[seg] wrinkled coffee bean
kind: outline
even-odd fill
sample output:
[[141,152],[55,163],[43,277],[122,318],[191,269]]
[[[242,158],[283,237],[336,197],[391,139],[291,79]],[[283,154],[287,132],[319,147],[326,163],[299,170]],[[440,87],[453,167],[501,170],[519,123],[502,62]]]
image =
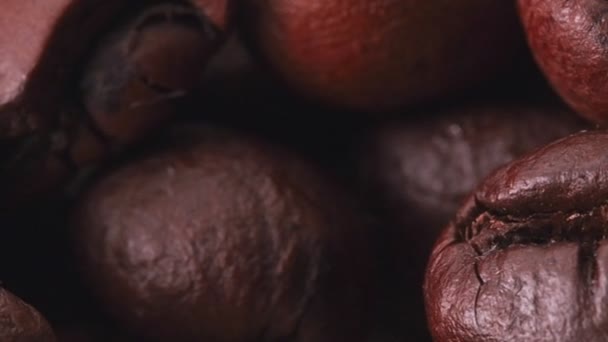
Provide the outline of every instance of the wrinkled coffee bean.
[[[134,2],[127,6],[116,1],[100,2],[51,1],[41,8],[11,1],[7,5],[9,15],[0,15],[0,28],[15,33],[15,40],[0,40],[4,58],[0,71],[0,88],[5,95],[0,103],[0,137],[6,137],[0,141],[0,174],[4,191],[0,201],[0,207],[11,206],[21,198],[27,199],[49,191],[81,171],[139,139],[175,114],[177,101],[197,86],[207,62],[221,41],[227,20],[221,14],[220,1],[209,1],[210,13],[216,17],[217,24],[204,11],[206,1],[176,3]],[[31,28],[31,21],[14,19],[18,10],[38,24]],[[34,35],[33,43],[29,42],[30,35]]]
[[469,198],[436,244],[428,269],[425,287],[427,312],[435,341],[605,341],[608,337],[607,321],[608,265],[606,200],[608,196],[608,158],[605,149],[608,144],[608,131],[591,131],[573,135],[555,142],[501,168],[488,177]]
[[585,123],[568,110],[556,105],[504,103],[490,103],[458,106],[436,110],[432,113],[420,112],[410,118],[389,121],[372,130],[358,150],[360,181],[367,190],[367,195],[376,197],[379,201],[378,205],[403,226],[412,228],[418,246],[428,253],[440,231],[454,215],[463,200],[491,171],[521,155],[552,141],[588,127]]
[[141,336],[157,341],[366,341],[367,292],[371,281],[369,233],[364,227],[360,216],[341,192],[310,167],[292,155],[270,147],[254,139],[200,127],[177,130],[164,148],[114,171],[100,181],[83,197],[75,218],[75,244],[88,282],[107,311],[125,326]]
[[0,340],[4,342],[53,342],[56,340],[51,328],[44,318],[35,309],[4,289],[0,289]]
[[520,13],[527,32],[528,40],[536,59],[546,76],[565,101],[583,116],[597,123],[608,124],[608,86],[604,80],[604,76],[608,70],[608,58],[604,51],[608,48],[606,16],[608,3],[600,0],[581,0],[567,1],[541,0],[519,0]]
[[[385,292],[388,311],[392,312],[385,320],[394,319],[394,334],[411,337],[417,332],[416,341],[428,340],[425,321],[422,288],[425,267],[433,245],[439,234],[456,212],[461,203],[480,181],[496,168],[533,149],[586,127],[585,123],[574,114],[558,106],[540,104],[491,102],[487,104],[472,104],[413,114],[412,117],[388,121],[370,130],[356,151],[359,173],[359,182],[364,189],[365,196],[381,215],[393,222],[393,228],[384,231],[386,268]],[[409,260],[407,270],[403,269],[402,261]],[[410,246],[404,251],[403,244]]]
[[247,0],[241,2],[243,6],[240,11],[244,34],[257,54],[295,91],[321,103],[350,109],[375,112],[395,109],[410,104],[463,91],[508,69],[524,51],[525,41],[518,21],[515,4],[511,1],[459,0],[455,1],[371,0]]

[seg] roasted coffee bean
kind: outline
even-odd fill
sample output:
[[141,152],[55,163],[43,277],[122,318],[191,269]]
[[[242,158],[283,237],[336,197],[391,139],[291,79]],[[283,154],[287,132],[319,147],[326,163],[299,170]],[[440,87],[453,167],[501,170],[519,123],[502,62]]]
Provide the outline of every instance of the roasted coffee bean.
[[296,157],[251,138],[200,127],[177,130],[165,147],[114,171],[97,183],[83,198],[75,216],[75,243],[88,282],[108,312],[138,335],[157,341],[366,341],[367,292],[372,281],[370,265],[373,261],[369,246],[370,234],[351,201],[313,168]]
[[529,43],[540,66],[554,87],[568,104],[585,117],[597,123],[606,124],[608,120],[608,87],[603,76],[608,70],[608,57],[604,52],[608,47],[606,18],[608,3],[600,0],[579,0],[562,2],[551,0],[519,0],[520,13],[527,33]]
[[608,196],[608,156],[605,151],[608,141],[608,131],[587,131],[561,139],[499,169],[489,176],[468,199],[452,222],[442,234],[434,249],[425,280],[425,297],[430,326],[436,341],[603,341],[608,339],[607,288],[608,281],[606,243],[607,231],[606,200]]
[[376,204],[404,228],[412,230],[412,235],[424,256],[428,254],[440,231],[455,214],[461,203],[480,181],[496,168],[534,149],[552,141],[589,127],[573,113],[559,105],[497,102],[485,104],[470,104],[417,113],[408,118],[388,121],[372,129],[357,152],[360,174],[360,183],[366,188],[367,196],[377,200]]
[[51,328],[44,318],[35,309],[4,289],[0,289],[0,317],[3,317],[0,321],[0,340],[8,342],[53,342],[56,340],[53,332]]
[[103,33],[104,28],[114,15],[123,11],[129,6],[124,1],[99,1],[52,0],[41,2],[36,2],[13,0],[5,0],[2,4],[2,11],[0,15],[0,50],[2,54],[2,62],[0,68],[0,137],[25,135],[44,125],[49,125],[53,115],[61,110],[61,94],[66,90],[64,85],[69,83],[70,73],[85,55],[93,38]]
[[[417,113],[410,117],[388,121],[370,130],[357,152],[356,158],[359,171],[359,182],[364,189],[365,196],[381,215],[394,223],[384,232],[386,261],[385,291],[387,312],[392,312],[384,320],[393,320],[393,335],[407,337],[418,333],[417,341],[425,340],[426,329],[422,288],[425,268],[433,245],[441,231],[455,214],[461,203],[480,181],[496,168],[533,149],[586,127],[585,123],[574,114],[559,106],[525,103],[518,104],[498,101],[485,104],[471,104]],[[407,270],[403,270],[403,259],[409,260]],[[411,247],[403,249],[403,244]]]
[[[11,0],[4,7],[0,20],[0,31],[15,33],[2,35],[11,39],[0,39],[0,47],[4,59],[0,67],[0,93],[0,129],[0,175],[4,192],[0,198],[0,207],[6,207],[48,191],[85,169],[139,139],[175,114],[177,100],[188,94],[197,84],[209,59],[218,46],[228,22],[220,4],[227,8],[227,1],[200,1],[188,3],[134,1],[127,6],[118,1],[94,1],[84,2],[51,0],[43,6],[32,6]],[[29,20],[16,20],[18,10],[22,12]]]
[[265,62],[296,92],[324,104],[351,109],[376,112],[393,109],[426,100],[460,92],[507,70],[524,50],[525,40],[518,21],[515,4],[511,1],[462,0],[455,1],[371,0],[245,0],[240,3],[242,30],[250,45]]

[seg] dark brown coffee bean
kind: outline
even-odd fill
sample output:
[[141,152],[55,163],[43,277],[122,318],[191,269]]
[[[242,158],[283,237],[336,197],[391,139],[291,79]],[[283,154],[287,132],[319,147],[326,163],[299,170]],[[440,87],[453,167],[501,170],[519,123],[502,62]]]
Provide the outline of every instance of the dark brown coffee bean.
[[205,65],[216,49],[220,40],[218,36],[222,34],[211,23],[207,22],[192,8],[173,5],[161,5],[152,7],[144,11],[124,26],[108,36],[93,55],[92,59],[85,69],[82,86],[83,96],[86,111],[98,131],[113,144],[126,144],[135,140],[173,115],[176,110],[171,99],[182,97],[195,87],[201,79]]
[[59,99],[64,97],[66,90],[65,85],[73,75],[75,67],[91,46],[93,38],[101,34],[114,15],[129,8],[128,2],[115,0],[103,1],[50,0],[43,3],[14,0],[5,0],[2,4],[2,11],[0,15],[0,50],[2,57],[0,68],[0,137],[11,136],[21,136],[31,132],[40,126],[49,124],[60,110],[63,103]]
[[[571,112],[558,106],[548,105],[494,103],[496,104],[471,105],[439,110],[433,113],[421,112],[408,119],[388,122],[372,130],[359,151],[360,181],[367,189],[369,196],[375,195],[380,201],[379,207],[388,209],[388,213],[404,226],[417,227],[414,234],[419,245],[428,251],[442,229],[453,216],[464,199],[491,171],[521,155],[552,141],[588,127]],[[427,227],[421,232],[419,227]]]
[[[30,56],[32,52],[15,48],[7,52],[9,62],[24,55],[33,60],[25,66],[32,69],[30,74],[23,71],[21,75],[20,93],[0,104],[0,111],[20,113],[27,117],[14,116],[10,121],[18,123],[7,134],[15,137],[6,141],[0,140],[0,175],[4,191],[0,199],[0,208],[10,207],[50,191],[72,177],[141,138],[159,126],[176,113],[176,102],[195,88],[209,59],[222,40],[228,19],[222,13],[219,1],[209,1],[210,17],[204,10],[207,2],[202,0],[191,4],[133,2],[129,7],[114,5],[110,1],[100,9],[100,13],[92,17],[95,8],[64,1],[63,5],[39,13],[37,9],[27,9],[50,22],[37,35],[47,37],[40,41],[40,55]],[[0,88],[10,89],[12,77],[0,78]],[[22,128],[19,122],[37,122],[32,127]],[[70,39],[76,40],[73,46],[65,47],[61,44]],[[117,19],[104,16],[105,11],[110,11]],[[58,69],[67,75],[54,77]],[[69,24],[71,30],[65,31],[58,29]],[[85,42],[97,41],[97,47]],[[44,87],[44,91],[32,91],[40,87]],[[20,34],[23,27],[16,25]]]
[[590,131],[567,137],[544,147],[499,169],[487,178],[465,203],[454,220],[443,233],[435,247],[428,269],[425,284],[427,312],[434,337],[438,341],[603,341],[608,339],[607,284],[608,280],[606,239],[607,235],[606,202],[608,195],[608,158],[605,149],[608,143],[608,131]]
[[608,123],[608,87],[603,76],[608,70],[608,58],[604,52],[608,47],[608,27],[607,23],[608,3],[600,0],[579,0],[562,2],[550,0],[519,0],[520,13],[527,33],[529,43],[540,66],[555,88],[569,105],[582,115],[592,121],[604,124]]
[[0,289],[0,340],[8,342],[52,342],[56,340],[51,328],[44,318],[35,309],[4,289]]
[[459,92],[492,77],[512,65],[515,57],[524,50],[525,42],[518,22],[515,5],[512,1],[469,0],[433,2],[405,0],[269,0],[265,1],[243,0],[242,20],[244,33],[255,50],[290,87],[299,93],[325,104],[357,110],[374,111],[390,110],[406,105]]
[[[0,15],[0,50],[2,57],[0,68],[0,137],[11,136],[20,136],[32,131],[37,127],[50,124],[64,108],[65,102],[72,98],[70,83],[75,79],[83,60],[103,34],[112,31],[117,19],[140,8],[152,6],[158,1],[140,0],[129,1],[111,0],[95,0],[87,1],[65,0],[48,0],[43,4],[11,0],[5,0],[2,4],[2,11]],[[183,3],[191,3],[201,15],[205,15],[220,30],[226,29],[229,24],[229,0],[192,0]]]
[[[412,331],[426,331],[423,316],[422,286],[426,264],[433,245],[440,232],[454,215],[461,203],[480,181],[496,168],[533,149],[586,127],[585,123],[574,114],[560,107],[543,105],[495,103],[470,105],[430,112],[420,112],[409,118],[389,121],[371,131],[358,151],[359,181],[365,189],[366,198],[394,222],[395,228],[386,232],[387,258],[387,301],[393,309],[393,317],[401,317],[394,325],[402,330],[403,336],[411,336]],[[403,271],[403,259],[408,259],[408,269]]]
[[75,219],[76,246],[89,283],[107,310],[118,320],[138,334],[157,341],[366,341],[367,292],[371,281],[369,235],[359,215],[340,191],[310,167],[295,157],[252,139],[208,129],[178,130],[165,148],[116,170],[100,181],[83,199]]

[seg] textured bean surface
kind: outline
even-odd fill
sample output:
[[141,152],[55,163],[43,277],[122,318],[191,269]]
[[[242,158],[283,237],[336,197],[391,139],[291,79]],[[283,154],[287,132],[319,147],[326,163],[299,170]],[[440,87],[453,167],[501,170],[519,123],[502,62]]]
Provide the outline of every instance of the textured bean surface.
[[44,318],[33,308],[15,296],[4,289],[0,289],[0,340],[8,342],[54,342],[55,338],[51,328]]
[[[498,104],[472,105],[440,110],[435,113],[420,113],[413,118],[389,122],[373,130],[360,150],[361,182],[368,187],[370,193],[380,197],[382,206],[403,225],[416,230],[415,235],[418,241],[428,251],[441,230],[454,215],[461,203],[480,181],[496,168],[542,145],[588,127],[576,115],[558,106],[525,104]],[[427,227],[424,232],[420,232],[421,227]]]
[[[0,199],[0,211],[6,211],[59,190],[71,179],[134,143],[156,130],[176,114],[178,103],[197,86],[207,62],[223,39],[228,19],[221,16],[220,1],[201,0],[191,3],[159,3],[151,1],[129,1],[129,7],[104,3],[99,13],[91,14],[93,3],[67,3],[62,7],[39,13],[37,8],[21,8],[30,10],[23,15],[38,15],[51,22],[39,32],[32,32],[39,40],[44,33],[47,39],[40,42],[44,49],[39,56],[13,43],[6,59],[13,71],[19,69],[21,55],[34,60],[29,64],[25,63],[20,80],[25,82],[21,94],[6,105],[8,123],[16,123],[16,131],[11,128],[12,139],[3,140],[0,131],[0,187],[4,189]],[[30,82],[38,83],[43,90],[40,94],[30,90]],[[0,88],[10,85],[9,79],[0,78]],[[29,122],[23,132],[17,128],[23,122]],[[115,15],[110,19],[105,16],[106,11]],[[46,106],[40,105],[48,100],[53,103]],[[20,111],[21,104],[31,107]],[[16,25],[18,31],[29,29]],[[70,38],[76,40],[80,45],[71,42]],[[204,10],[208,2],[209,12]],[[62,48],[62,44],[72,44]]]
[[[387,288],[395,288],[384,292],[393,307],[393,316],[402,315],[400,321],[394,325],[399,326],[411,336],[414,331],[426,332],[426,325],[420,313],[424,311],[422,288],[425,269],[433,245],[441,231],[455,214],[465,197],[476,187],[479,182],[496,168],[533,149],[586,127],[585,123],[574,114],[558,106],[523,104],[479,104],[419,113],[412,118],[389,121],[371,130],[358,150],[359,174],[358,182],[363,186],[366,196],[380,212],[390,218],[395,224],[393,231],[384,232],[388,237],[387,246],[392,246],[394,255],[387,257],[391,276],[387,279]],[[403,260],[408,260],[408,268],[403,267]],[[406,251],[401,247],[405,244],[409,246]]]
[[172,141],[169,148],[123,167],[102,181],[85,197],[77,218],[77,246],[81,251],[83,267],[93,287],[108,310],[128,327],[155,340],[202,341],[357,341],[365,339],[366,284],[369,280],[369,248],[361,222],[334,188],[301,162],[257,142],[203,130],[195,140],[185,138],[190,132]]
[[455,219],[444,232],[434,250],[428,269],[425,287],[427,311],[434,338],[439,341],[605,341],[608,337],[608,313],[605,309],[608,302],[608,251],[606,243],[608,232],[606,201],[608,197],[608,156],[605,152],[608,136],[607,131],[591,131],[573,135],[546,146],[494,172],[467,201]]
[[608,87],[605,76],[608,69],[608,56],[606,52],[608,48],[608,24],[606,15],[608,11],[608,2],[601,0],[583,0],[565,1],[543,0],[519,0],[520,13],[527,32],[528,40],[539,64],[548,78],[559,93],[575,110],[589,119],[599,123],[608,123]]

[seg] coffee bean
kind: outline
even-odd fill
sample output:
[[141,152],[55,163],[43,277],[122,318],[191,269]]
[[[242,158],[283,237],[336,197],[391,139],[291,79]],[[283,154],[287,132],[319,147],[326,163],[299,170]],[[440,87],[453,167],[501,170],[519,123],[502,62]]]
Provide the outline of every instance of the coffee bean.
[[189,128],[175,133],[164,148],[138,160],[134,160],[101,180],[83,199],[75,219],[75,246],[79,251],[82,269],[106,310],[135,333],[155,341],[177,340],[182,341],[365,341],[367,329],[368,294],[373,256],[368,245],[371,231],[367,230],[360,215],[340,191],[301,160],[254,139],[210,129]]
[[582,340],[601,341],[607,339],[606,320],[606,287],[607,281],[605,240],[607,235],[605,202],[608,194],[608,158],[604,150],[608,140],[608,133],[604,131],[591,131],[581,133],[559,140],[501,168],[488,177],[468,199],[452,222],[442,234],[434,249],[428,269],[425,285],[426,306],[432,332],[436,341],[578,341]]

